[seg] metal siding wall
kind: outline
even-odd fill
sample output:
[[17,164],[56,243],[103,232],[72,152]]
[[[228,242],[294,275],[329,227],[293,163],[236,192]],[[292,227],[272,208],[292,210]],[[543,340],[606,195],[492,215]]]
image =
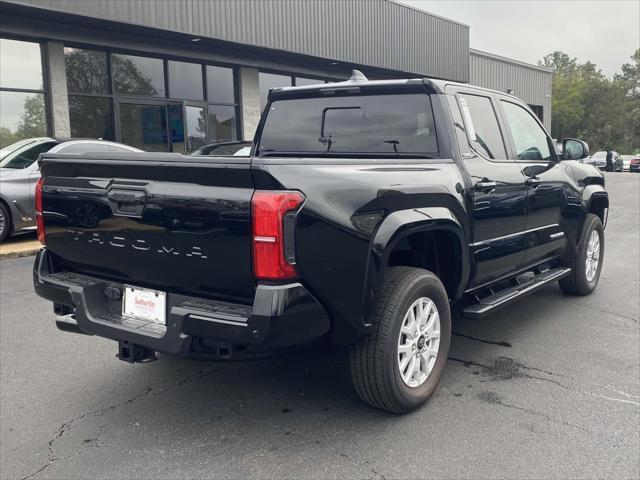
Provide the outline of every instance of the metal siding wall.
[[485,53],[471,50],[470,55],[470,83],[484,87],[505,92],[509,89],[513,90],[516,96],[529,104],[543,106],[543,116],[545,127],[550,131],[551,121],[551,92],[552,73],[533,66],[529,66],[516,62],[511,62],[507,59],[503,59]]
[[14,3],[156,28],[262,47],[304,54],[352,63],[465,82],[469,80],[469,27],[386,0],[214,0],[154,0],[8,0]]

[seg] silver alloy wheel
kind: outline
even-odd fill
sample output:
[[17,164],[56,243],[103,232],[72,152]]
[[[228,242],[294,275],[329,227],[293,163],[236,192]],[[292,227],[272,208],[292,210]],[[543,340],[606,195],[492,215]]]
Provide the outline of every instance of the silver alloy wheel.
[[600,257],[600,238],[598,233],[595,229],[590,235],[587,247],[586,260],[586,279],[590,282],[594,279],[598,269]]
[[4,231],[5,226],[6,224],[4,215],[2,210],[0,208],[0,237]]
[[399,371],[405,384],[412,388],[418,387],[426,381],[434,366],[440,343],[440,321],[438,309],[433,301],[426,297],[421,297],[412,304],[405,315],[399,332],[397,360]]

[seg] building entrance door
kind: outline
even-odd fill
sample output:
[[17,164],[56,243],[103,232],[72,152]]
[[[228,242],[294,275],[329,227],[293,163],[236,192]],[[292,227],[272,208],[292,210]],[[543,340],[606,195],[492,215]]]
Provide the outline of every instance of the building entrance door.
[[122,100],[118,102],[116,119],[117,141],[150,152],[172,152],[185,153],[185,128],[183,108],[182,103],[177,103],[131,100]]

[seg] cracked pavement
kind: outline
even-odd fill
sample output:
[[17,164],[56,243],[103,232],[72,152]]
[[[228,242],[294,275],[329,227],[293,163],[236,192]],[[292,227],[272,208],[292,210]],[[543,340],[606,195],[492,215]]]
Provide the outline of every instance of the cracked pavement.
[[400,418],[361,405],[350,385],[344,352],[312,346],[292,351],[283,356],[259,362],[228,364],[197,362],[161,355],[155,363],[130,365],[115,359],[117,345],[110,340],[62,333],[55,328],[50,304],[34,295],[30,279],[33,257],[0,261],[0,479],[91,478],[395,478],[640,478],[640,284],[640,175],[616,173],[606,175],[612,202],[602,280],[594,295],[580,298],[564,297],[556,284],[484,320],[454,319],[451,355],[439,389],[424,408]]

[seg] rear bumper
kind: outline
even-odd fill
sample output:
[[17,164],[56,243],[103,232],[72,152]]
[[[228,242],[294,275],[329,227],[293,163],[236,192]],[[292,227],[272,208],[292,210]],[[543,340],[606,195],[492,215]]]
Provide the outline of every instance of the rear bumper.
[[[306,343],[322,336],[329,330],[330,320],[324,309],[300,283],[281,285],[258,285],[252,306],[215,301],[171,293],[167,293],[167,326],[151,324],[122,316],[122,299],[113,299],[113,288],[124,291],[124,284],[70,272],[51,272],[49,254],[46,249],[42,249],[36,256],[33,274],[35,291],[40,296],[55,303],[58,313],[72,313],[72,317],[57,319],[58,328],[128,342],[162,352],[183,355],[199,352],[210,341],[222,341],[234,345],[272,348]],[[106,287],[111,287],[109,297],[105,292]]]

